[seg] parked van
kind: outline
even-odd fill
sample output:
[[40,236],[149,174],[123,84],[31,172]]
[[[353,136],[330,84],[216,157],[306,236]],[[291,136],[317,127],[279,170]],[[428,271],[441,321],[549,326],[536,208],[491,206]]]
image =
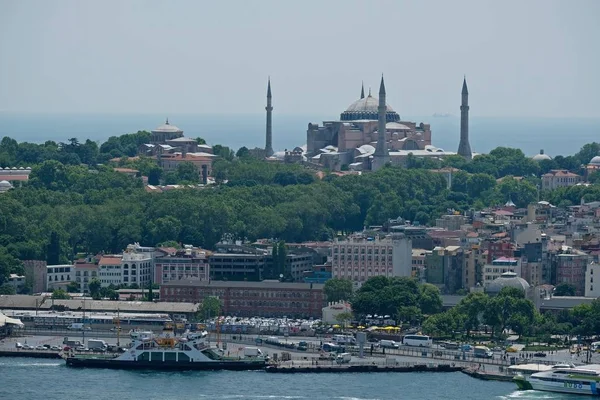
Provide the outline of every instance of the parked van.
[[86,330],[91,330],[91,328],[89,327],[85,327],[83,323],[72,323],[66,328],[69,330],[77,330],[81,331]]
[[336,358],[336,363],[340,364],[349,363],[350,363],[351,359],[351,354],[349,353],[340,353]]
[[382,340],[379,342],[379,346],[382,348],[390,348],[397,349],[399,348],[399,344],[392,340]]
[[484,346],[476,346],[474,349],[474,355],[475,357],[484,358],[491,358],[493,357],[493,353],[488,347]]

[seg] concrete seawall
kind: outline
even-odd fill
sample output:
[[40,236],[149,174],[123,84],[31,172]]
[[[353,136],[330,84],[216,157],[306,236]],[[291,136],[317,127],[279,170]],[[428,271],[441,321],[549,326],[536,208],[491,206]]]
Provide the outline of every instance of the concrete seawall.
[[326,366],[310,365],[312,366],[268,366],[265,371],[271,373],[339,373],[390,372],[458,372],[463,370],[462,367],[447,365],[439,365],[431,366],[424,364],[417,364],[410,366],[395,366],[373,365],[364,364],[366,365],[348,365]]
[[8,351],[0,351],[0,357],[12,357],[35,358],[59,359],[62,358],[58,352],[44,351],[32,351],[28,350],[12,351]]

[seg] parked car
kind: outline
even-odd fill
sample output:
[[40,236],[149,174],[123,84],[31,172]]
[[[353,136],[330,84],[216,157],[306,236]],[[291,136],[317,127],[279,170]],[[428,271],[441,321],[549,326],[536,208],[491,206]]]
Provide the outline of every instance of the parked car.
[[16,349],[21,349],[23,348],[23,344],[19,342],[16,342],[15,345]]
[[39,345],[35,347],[35,350],[47,350],[46,347],[43,346],[43,345]]
[[535,355],[533,356],[538,357],[545,357],[548,355],[544,352],[537,352],[533,354]]
[[50,349],[51,347],[51,345],[47,344],[43,344],[45,345],[41,345],[46,349]]
[[22,349],[27,350],[33,350],[34,348],[33,346],[26,344],[24,344],[22,348]]
[[62,349],[59,346],[55,345],[54,345],[50,347],[50,350],[55,351],[59,351]]

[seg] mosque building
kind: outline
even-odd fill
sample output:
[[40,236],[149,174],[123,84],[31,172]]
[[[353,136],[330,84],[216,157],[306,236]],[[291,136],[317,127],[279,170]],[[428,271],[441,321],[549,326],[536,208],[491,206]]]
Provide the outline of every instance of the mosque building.
[[[346,167],[351,170],[377,170],[389,162],[394,165],[404,165],[409,154],[418,157],[430,157],[441,158],[458,153],[447,152],[432,145],[432,136],[430,124],[402,120],[400,116],[386,101],[386,92],[384,80],[382,75],[379,91],[379,98],[373,97],[370,90],[366,97],[362,87],[360,98],[352,103],[340,116],[340,121],[324,121],[322,125],[310,123],[308,124],[305,154],[307,161],[337,171]],[[468,139],[468,96],[465,79],[463,86],[461,113],[461,143],[458,151],[464,158],[471,159],[472,155]]]

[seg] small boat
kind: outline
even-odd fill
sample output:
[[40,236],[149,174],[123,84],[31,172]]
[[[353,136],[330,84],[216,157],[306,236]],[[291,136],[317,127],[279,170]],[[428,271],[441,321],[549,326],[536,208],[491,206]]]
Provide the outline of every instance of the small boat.
[[563,393],[590,395],[600,396],[600,365],[594,364],[583,366],[575,366],[571,364],[559,364],[546,371],[534,373],[528,376],[520,374],[516,376],[513,380],[521,390],[534,390]]
[[248,357],[242,353],[239,357],[225,357],[221,350],[209,346],[206,332],[192,333],[188,332],[178,338],[170,331],[157,336],[151,331],[131,331],[130,336],[132,341],[130,347],[124,352],[118,355],[102,354],[77,354],[70,352],[64,355],[67,366],[74,367],[89,367],[123,369],[185,370],[257,370],[265,368],[267,360],[264,356]]

